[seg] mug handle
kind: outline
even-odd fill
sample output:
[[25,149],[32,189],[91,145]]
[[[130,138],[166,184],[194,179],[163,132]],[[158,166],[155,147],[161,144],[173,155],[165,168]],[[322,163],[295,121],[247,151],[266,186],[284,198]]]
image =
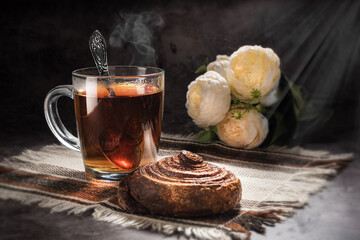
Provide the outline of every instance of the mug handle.
[[45,118],[48,124],[50,129],[57,139],[64,145],[69,148],[73,150],[80,151],[79,139],[71,134],[65,127],[61,120],[59,115],[57,106],[57,102],[60,97],[65,96],[69,97],[73,99],[74,97],[74,89],[72,85],[61,85],[56,87],[49,91],[45,99],[44,104],[44,110]]

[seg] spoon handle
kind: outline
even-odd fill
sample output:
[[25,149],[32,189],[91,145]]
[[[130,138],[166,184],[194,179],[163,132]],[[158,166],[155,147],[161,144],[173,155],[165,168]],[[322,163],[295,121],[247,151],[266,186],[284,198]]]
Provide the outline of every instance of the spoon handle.
[[95,30],[90,37],[89,42],[89,46],[97,68],[99,72],[100,76],[109,76],[109,70],[108,66],[107,53],[106,40],[98,30]]

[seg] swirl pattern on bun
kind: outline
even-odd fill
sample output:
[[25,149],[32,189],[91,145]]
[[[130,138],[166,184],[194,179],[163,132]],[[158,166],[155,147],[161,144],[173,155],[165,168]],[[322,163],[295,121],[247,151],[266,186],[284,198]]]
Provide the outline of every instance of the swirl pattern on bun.
[[188,151],[184,151],[171,157],[167,157],[162,159],[157,162],[143,166],[123,179],[119,184],[118,199],[120,207],[126,211],[168,216],[183,217],[190,217],[216,214],[228,211],[237,205],[241,198],[241,182],[233,173],[206,162],[198,155]]

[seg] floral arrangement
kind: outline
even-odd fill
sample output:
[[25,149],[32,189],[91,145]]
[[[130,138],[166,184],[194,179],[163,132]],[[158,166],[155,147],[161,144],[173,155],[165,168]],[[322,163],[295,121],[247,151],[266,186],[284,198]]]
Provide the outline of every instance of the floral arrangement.
[[[204,129],[197,135],[200,142],[210,142],[218,138],[230,146],[249,149],[256,147],[263,143],[270,131],[272,136],[268,143],[272,143],[280,137],[290,131],[294,135],[295,131],[286,127],[284,123],[285,117],[296,122],[301,121],[300,116],[306,105],[303,92],[300,87],[290,83],[280,71],[280,59],[272,49],[259,46],[247,46],[241,47],[229,56],[223,55],[218,55],[215,61],[208,63],[208,59],[195,73],[205,72],[188,85],[186,106],[188,114],[196,125]],[[283,94],[282,98],[291,102],[291,111],[281,112],[284,107],[279,106],[279,97],[282,90],[281,84],[287,88],[288,94]],[[271,125],[273,130],[269,129],[269,118],[271,118]],[[277,105],[275,110],[273,105]]]

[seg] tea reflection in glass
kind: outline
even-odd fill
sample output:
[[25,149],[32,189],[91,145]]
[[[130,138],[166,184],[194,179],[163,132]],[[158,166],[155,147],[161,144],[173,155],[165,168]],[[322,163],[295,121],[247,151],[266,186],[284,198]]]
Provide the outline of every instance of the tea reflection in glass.
[[[49,92],[44,103],[45,118],[51,130],[61,143],[74,150],[81,151],[87,176],[104,181],[118,181],[128,173],[136,169],[141,165],[156,161],[159,147],[163,112],[164,90],[164,71],[158,68],[129,66],[109,66],[109,76],[98,76],[97,68],[86,68],[75,70],[72,75],[73,85],[63,85],[56,87]],[[57,107],[57,99],[62,96],[67,96],[74,99],[78,138],[72,135],[61,122]]]

